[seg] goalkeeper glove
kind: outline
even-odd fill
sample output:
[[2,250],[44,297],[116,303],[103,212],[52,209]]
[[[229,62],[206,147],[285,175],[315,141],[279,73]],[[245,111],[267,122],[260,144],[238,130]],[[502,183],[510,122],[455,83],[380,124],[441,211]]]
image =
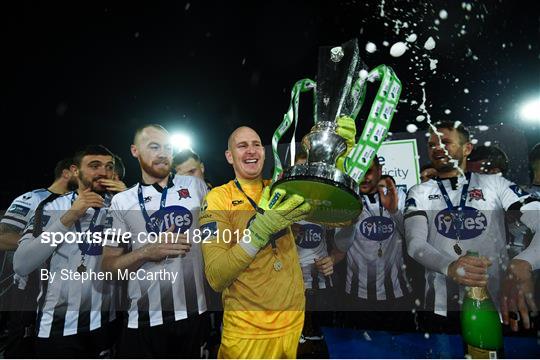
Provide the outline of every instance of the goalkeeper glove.
[[336,167],[341,171],[346,172],[346,165],[345,161],[347,156],[355,145],[355,141],[356,131],[355,121],[351,118],[347,116],[342,116],[337,119],[337,134],[344,138],[346,142],[347,146],[346,152],[337,159],[336,163]]
[[270,188],[268,185],[264,190],[258,205],[263,211],[263,213],[258,213],[249,227],[251,234],[251,244],[259,250],[266,246],[272,235],[288,227],[292,224],[306,218],[311,209],[309,203],[305,202],[304,198],[295,194],[290,196],[285,199],[286,191],[282,189],[275,189],[270,197]]

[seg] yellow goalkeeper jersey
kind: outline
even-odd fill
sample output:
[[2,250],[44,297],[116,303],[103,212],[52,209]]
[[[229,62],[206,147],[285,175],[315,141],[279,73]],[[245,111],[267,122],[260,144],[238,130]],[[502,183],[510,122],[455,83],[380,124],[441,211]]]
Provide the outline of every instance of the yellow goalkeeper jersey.
[[[256,339],[281,336],[293,331],[300,331],[303,325],[305,300],[302,275],[293,235],[289,229],[275,241],[276,249],[269,245],[259,251],[254,258],[238,244],[244,235],[249,236],[249,231],[245,231],[257,213],[248,198],[257,204],[262,194],[263,184],[262,180],[252,181],[239,180],[240,188],[233,181],[213,189],[208,193],[201,210],[200,223],[202,234],[206,276],[211,286],[217,291],[222,291],[222,298],[224,307],[223,332],[229,336]],[[270,181],[264,181],[264,186],[268,185]]]

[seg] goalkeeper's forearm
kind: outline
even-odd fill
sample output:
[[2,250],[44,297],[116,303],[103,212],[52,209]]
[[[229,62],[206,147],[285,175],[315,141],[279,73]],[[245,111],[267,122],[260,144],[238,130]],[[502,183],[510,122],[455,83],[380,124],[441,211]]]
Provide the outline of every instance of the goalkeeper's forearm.
[[210,243],[205,243],[202,247],[205,265],[205,273],[211,287],[217,292],[221,292],[225,289],[250,265],[254,258],[254,255],[250,255],[240,244],[236,244],[231,247],[227,244],[221,244],[218,242],[212,242]]

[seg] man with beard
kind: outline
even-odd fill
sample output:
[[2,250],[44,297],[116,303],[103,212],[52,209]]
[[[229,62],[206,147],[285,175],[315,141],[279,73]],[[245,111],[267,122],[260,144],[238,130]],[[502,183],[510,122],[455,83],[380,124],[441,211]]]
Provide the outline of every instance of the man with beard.
[[391,176],[382,178],[382,168],[376,155],[370,167],[360,184],[361,198],[363,209],[355,225],[337,230],[335,238],[336,248],[332,253],[337,262],[347,255],[347,271],[345,287],[349,306],[351,325],[383,330],[408,330],[412,323],[410,294],[412,290],[405,272],[403,251],[404,245],[403,212],[406,194],[398,190]]
[[[508,266],[508,253],[506,248],[504,211],[517,212],[517,217],[539,237],[537,216],[540,203],[531,198],[516,185],[501,176],[466,172],[467,158],[472,149],[468,131],[461,125],[448,122],[438,124],[430,132],[428,155],[432,164],[438,172],[438,177],[410,188],[406,202],[405,219],[406,238],[409,255],[425,267],[425,331],[459,332],[459,302],[463,299],[464,286],[487,287],[495,303],[499,305],[501,275]],[[530,263],[531,251],[516,256],[512,262],[529,261],[529,268],[537,265],[538,259]],[[480,253],[480,258],[466,255],[468,250]],[[524,325],[529,327],[527,315]]]
[[[17,275],[24,276],[39,268],[40,273],[41,291],[38,297],[37,336],[35,347],[36,353],[45,357],[57,356],[80,357],[101,357],[109,354],[114,338],[111,323],[115,318],[114,282],[94,278],[101,272],[102,244],[95,241],[102,235],[106,210],[110,200],[104,187],[100,185],[100,180],[111,174],[114,165],[112,152],[100,145],[92,145],[75,155],[72,169],[78,181],[78,191],[66,194],[45,205],[42,216],[27,227],[14,257],[14,268]],[[34,232],[34,226],[43,226],[44,232]],[[84,281],[84,276],[95,276]]]
[[13,254],[27,224],[32,223],[36,212],[41,212],[44,205],[60,195],[77,188],[77,180],[70,168],[73,163],[73,158],[66,158],[57,163],[54,170],[54,182],[47,188],[37,189],[17,197],[11,204],[0,222],[0,267],[1,271],[0,284],[5,285],[0,287],[0,325],[4,330],[0,336],[1,340],[0,351],[7,357],[19,356],[32,357],[32,341],[31,328],[34,316],[31,311],[19,311],[23,309],[29,309],[34,307],[36,293],[34,292],[38,286],[37,278],[21,278],[14,276],[13,267]]
[[138,184],[114,196],[111,205],[112,229],[131,236],[128,242],[118,238],[108,240],[104,249],[103,268],[119,277],[123,274],[143,274],[136,278],[129,277],[127,293],[127,328],[123,333],[118,350],[119,356],[132,358],[149,357],[181,357],[198,358],[205,352],[207,323],[202,256],[199,237],[190,242],[187,236],[198,228],[198,212],[206,191],[206,185],[199,178],[188,176],[171,176],[172,150],[169,133],[159,125],[147,125],[136,131],[130,153],[140,162],[141,178]]

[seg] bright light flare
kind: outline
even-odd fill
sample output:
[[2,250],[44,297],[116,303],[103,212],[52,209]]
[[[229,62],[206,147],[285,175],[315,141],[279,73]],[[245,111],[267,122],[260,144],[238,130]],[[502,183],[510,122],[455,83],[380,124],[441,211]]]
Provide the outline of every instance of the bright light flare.
[[520,110],[520,115],[523,120],[529,121],[534,122],[532,121],[540,122],[540,98],[539,98],[525,102],[522,106]]
[[184,133],[173,133],[171,136],[171,141],[174,148],[176,152],[181,151],[187,149],[191,149],[192,143],[190,136]]

